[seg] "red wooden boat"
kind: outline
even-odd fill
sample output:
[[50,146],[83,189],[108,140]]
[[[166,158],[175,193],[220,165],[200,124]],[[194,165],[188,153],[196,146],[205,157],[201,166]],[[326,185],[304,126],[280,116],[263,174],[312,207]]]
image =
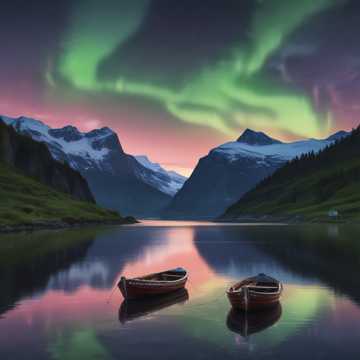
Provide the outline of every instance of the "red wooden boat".
[[122,294],[125,299],[135,299],[158,295],[165,294],[184,288],[188,277],[186,269],[181,268],[177,268],[175,269],[169,270],[157,273],[150,274],[145,276],[128,279],[121,277],[118,286]]
[[283,287],[279,281],[271,277],[264,274],[260,274],[256,276],[248,278],[230,287],[227,292],[228,298],[233,308],[248,311],[258,310],[277,305],[279,302]]

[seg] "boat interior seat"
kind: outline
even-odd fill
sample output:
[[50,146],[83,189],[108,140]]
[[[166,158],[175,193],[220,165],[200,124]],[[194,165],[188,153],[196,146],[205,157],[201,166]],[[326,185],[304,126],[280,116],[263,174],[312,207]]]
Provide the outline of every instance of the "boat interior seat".
[[273,282],[256,282],[255,285],[258,286],[262,286],[266,287],[267,286],[274,287],[278,287],[278,284]]
[[180,275],[168,274],[163,274],[162,276],[162,280],[170,280],[179,279],[183,276]]
[[279,290],[279,287],[277,286],[266,286],[260,285],[262,286],[250,286],[248,287],[250,291],[251,290],[261,292],[261,291],[266,292],[275,292]]

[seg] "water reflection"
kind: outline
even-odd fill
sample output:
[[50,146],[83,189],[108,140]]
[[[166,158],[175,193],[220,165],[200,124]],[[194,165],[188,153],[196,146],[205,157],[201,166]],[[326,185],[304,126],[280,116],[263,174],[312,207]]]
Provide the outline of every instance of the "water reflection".
[[[31,233],[21,238],[16,235],[5,235],[1,236],[0,259],[0,281],[2,288],[2,294],[0,298],[0,315],[15,307],[20,300],[27,297],[37,295],[45,290],[52,275],[70,268],[75,263],[81,261],[85,256],[94,238],[92,233],[84,232],[80,233],[68,231],[64,242],[64,232],[45,232]],[[51,241],[48,240],[51,235]]]
[[183,304],[189,299],[189,295],[187,289],[180,289],[178,291],[164,295],[152,297],[148,299],[130,300],[124,300],[121,305],[119,311],[119,321],[123,324],[130,321],[140,318],[144,317],[158,311],[169,307],[175,304]]
[[241,335],[246,338],[251,335],[262,331],[272,326],[277,323],[280,318],[282,313],[282,309],[281,304],[277,304],[276,306],[259,312],[250,312],[238,311],[234,309],[230,310],[227,317],[227,325],[230,330]]
[[[315,279],[332,289],[337,293],[350,297],[360,305],[360,291],[358,277],[352,275],[357,273],[360,263],[360,243],[357,239],[360,232],[360,228],[343,225],[317,225],[313,226],[306,226],[293,228],[289,227],[280,231],[274,228],[269,230],[269,236],[272,243],[261,241],[261,234],[257,232],[247,233],[247,236],[253,241],[257,248],[265,254],[269,255],[283,266],[287,272],[291,272],[301,276],[305,279]],[[288,245],[291,240],[291,246]]]
[[[0,357],[6,359],[23,359],[25,347],[29,357],[42,359],[115,358],[141,358],[148,357],[182,359],[187,356],[218,358],[297,358],[297,354],[314,358],[326,356],[329,360],[341,355],[351,359],[360,335],[360,310],[356,302],[360,299],[356,276],[345,276],[356,273],[360,257],[360,244],[355,240],[359,230],[339,226],[336,231],[327,227],[225,226],[188,223],[177,224],[152,223],[138,226],[83,229],[24,237],[12,234],[11,243],[3,237],[0,243],[0,278],[2,286],[1,304],[3,317],[0,321]],[[260,272],[270,273],[285,284],[282,302],[282,309],[260,318],[245,317],[231,313],[224,291],[232,282]],[[111,290],[122,274],[130,277],[159,271],[183,265],[189,272],[188,292],[138,304],[122,303],[123,298],[117,290],[110,299]],[[120,327],[119,320],[127,325]]]
[[195,230],[193,227],[181,226],[183,227],[163,228],[161,232],[157,232],[157,241],[153,243],[145,245],[137,257],[127,262],[116,280],[115,285],[118,281],[121,274],[125,274],[127,278],[135,277],[142,274],[153,273],[181,266],[187,270],[189,275],[189,279],[186,286],[191,296],[203,296],[203,292],[210,286],[222,280],[221,276],[214,272],[210,265],[202,259],[202,255],[198,252],[194,242]]

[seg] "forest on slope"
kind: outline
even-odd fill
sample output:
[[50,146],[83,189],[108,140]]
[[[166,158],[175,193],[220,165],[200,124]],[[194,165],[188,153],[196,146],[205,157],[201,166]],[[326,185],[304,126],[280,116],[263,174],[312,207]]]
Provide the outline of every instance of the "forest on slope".
[[237,202],[227,209],[221,218],[229,220],[237,219],[249,216],[299,216],[307,220],[321,220],[327,218],[329,211],[336,210],[343,219],[360,219],[360,126],[348,136],[336,142],[317,153],[312,152],[305,154],[290,161],[262,181],[253,189],[248,192]]

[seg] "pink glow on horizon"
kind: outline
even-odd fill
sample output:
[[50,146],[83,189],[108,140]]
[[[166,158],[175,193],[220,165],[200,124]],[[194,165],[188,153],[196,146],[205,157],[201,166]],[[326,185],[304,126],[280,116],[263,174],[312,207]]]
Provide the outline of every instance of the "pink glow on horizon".
[[[117,289],[110,299],[111,289],[107,288],[101,289],[94,288],[88,285],[83,285],[71,292],[66,292],[62,290],[48,290],[33,297],[21,300],[15,308],[6,312],[0,322],[0,346],[6,346],[12,343],[11,339],[16,338],[16,346],[25,346],[33,340],[29,334],[32,330],[49,340],[56,339],[57,334],[62,334],[65,329],[73,331],[87,329],[111,330],[120,326],[118,322],[118,312],[123,298]],[[131,277],[175,267],[179,265],[183,266],[189,271],[189,280],[186,287],[189,291],[191,299],[209,299],[209,295],[223,293],[229,283],[236,280],[217,274],[199,253],[194,241],[194,229],[189,222],[185,222],[174,228],[168,228],[163,236],[167,241],[156,243],[152,243],[145,247],[140,256],[127,262],[119,272],[113,283],[114,287],[122,274]],[[329,335],[335,339],[341,334],[339,341],[346,343],[348,333],[358,329],[357,324],[360,319],[360,308],[348,298],[335,297],[328,311],[322,319],[323,323],[321,337]],[[305,285],[287,284],[284,294],[285,303],[290,299],[296,299],[298,292]],[[161,223],[155,222],[148,222],[143,226],[156,225]],[[157,316],[155,311],[151,316]]]
[[[211,149],[225,142],[235,141],[238,136],[230,137],[210,129],[192,124],[181,123],[165,114],[159,114],[154,111],[145,112],[133,105],[125,105],[121,108],[112,106],[108,108],[98,107],[88,100],[80,99],[77,104],[59,104],[55,102],[43,103],[35,101],[29,96],[15,101],[3,98],[0,103],[0,114],[14,117],[25,116],[40,120],[52,127],[56,128],[71,124],[75,126],[81,131],[86,132],[99,127],[108,126],[116,132],[125,151],[130,154],[137,155],[147,155],[152,162],[157,162],[166,169],[175,171],[188,177],[200,158],[207,155]],[[351,129],[351,123],[349,119],[360,118],[360,108],[352,102],[345,109],[334,102],[332,110],[336,118],[344,119],[340,122],[336,122],[336,127],[333,127],[332,132]],[[301,139],[297,136],[273,128],[259,129],[255,127],[254,130],[266,132],[273,137],[286,142]],[[239,136],[244,129],[240,128]],[[338,124],[346,124],[345,128]]]
[[[193,228],[184,226],[180,229],[175,227],[174,229],[169,228],[166,238],[170,239],[165,244],[153,245],[144,251],[143,255],[134,261],[127,263],[122,272],[126,277],[135,277],[143,274],[163,271],[164,269],[168,269],[180,266],[184,267],[189,272],[189,280],[186,286],[192,297],[202,295],[201,289],[206,288],[210,284],[212,285],[226,283],[227,279],[216,274],[199,253],[193,241],[194,233]],[[119,277],[116,282],[121,278]]]
[[185,167],[174,164],[162,163],[160,165],[164,168],[169,171],[174,171],[188,178],[192,174],[193,170],[193,168],[189,167]]
[[199,158],[204,156],[208,153],[210,149],[224,142],[231,140],[222,135],[210,130],[204,131],[203,127],[192,126],[190,132],[190,126],[186,124],[179,126],[174,130],[172,122],[166,126],[149,121],[142,126],[139,125],[138,121],[134,121],[131,114],[118,116],[123,120],[121,122],[114,119],[114,114],[97,114],[83,108],[75,106],[69,107],[63,109],[43,108],[41,109],[34,107],[31,112],[26,105],[22,106],[6,106],[2,104],[0,114],[12,117],[16,117],[25,116],[39,120],[54,128],[59,128],[70,124],[76,127],[81,131],[86,132],[96,128],[107,126],[116,132],[123,147],[125,152],[134,155],[147,155],[152,162],[157,162],[165,168],[171,170],[177,171],[185,176],[189,176],[196,164]]
[[[71,293],[67,293],[61,290],[50,290],[41,296],[25,300],[12,310],[8,311],[0,323],[0,332],[8,334],[2,340],[16,336],[18,343],[26,342],[28,330],[35,325],[41,327],[45,332],[75,325],[81,322],[82,328],[97,324],[100,320],[104,323],[104,312],[109,319],[110,326],[117,321],[116,317],[120,305],[123,299],[119,291],[115,291],[109,302],[111,289],[96,289],[87,285],[83,285]],[[146,273],[168,269],[180,264],[188,270],[191,278],[186,287],[193,296],[203,296],[215,286],[226,283],[226,279],[218,275],[212,270],[199,253],[193,241],[193,229],[184,226],[181,230],[177,229],[169,230],[168,236],[169,240],[163,244],[149,246],[139,258],[134,261],[128,262],[114,281],[114,287],[122,274],[131,277]]]

